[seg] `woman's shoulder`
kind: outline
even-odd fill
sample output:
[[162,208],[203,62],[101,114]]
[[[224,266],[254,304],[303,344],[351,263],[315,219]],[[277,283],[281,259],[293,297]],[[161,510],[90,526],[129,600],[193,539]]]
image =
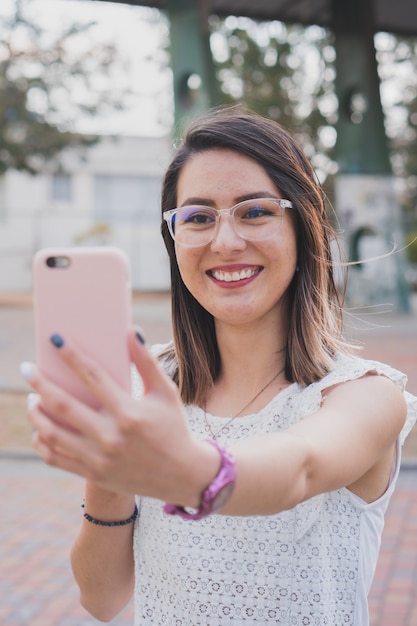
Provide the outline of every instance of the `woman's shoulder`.
[[167,375],[171,377],[173,376],[177,368],[177,361],[174,346],[172,341],[164,344],[154,344],[150,349],[151,353],[159,362],[160,366]]
[[354,381],[369,375],[373,375],[382,376],[390,380],[404,393],[407,382],[407,376],[403,373],[387,364],[374,360],[367,359],[357,356],[338,353],[335,357],[333,366],[328,373],[318,380],[305,387],[302,392],[307,396],[321,394],[326,390],[337,385]]
[[406,422],[402,430],[400,438],[402,443],[417,420],[417,398],[411,394],[406,390],[407,380],[407,376],[402,372],[385,363],[352,355],[337,354],[334,363],[334,367],[321,379],[304,388],[303,392],[300,394],[305,396],[302,401],[304,406],[311,405],[312,409],[317,409],[321,404],[325,395],[326,390],[333,386],[353,381],[371,374],[384,377],[392,381],[401,391],[404,395],[407,406],[407,415]]
[[168,359],[169,355],[174,352],[173,345],[173,341],[169,341],[171,342],[154,344],[150,347],[150,351],[152,355],[163,363],[164,361]]
[[[172,376],[176,366],[175,356],[172,342],[162,344],[153,344],[150,348],[151,353],[159,362],[161,368],[167,375]],[[131,374],[131,378],[132,392],[134,397],[140,397],[143,392],[143,384],[135,366],[132,363]]]
[[334,363],[334,367],[321,379],[314,384],[322,388],[327,386],[358,379],[368,374],[374,374],[384,376],[393,381],[401,390],[405,389],[407,381],[407,376],[402,372],[387,364],[375,360],[367,359],[357,356],[338,353],[335,358]]

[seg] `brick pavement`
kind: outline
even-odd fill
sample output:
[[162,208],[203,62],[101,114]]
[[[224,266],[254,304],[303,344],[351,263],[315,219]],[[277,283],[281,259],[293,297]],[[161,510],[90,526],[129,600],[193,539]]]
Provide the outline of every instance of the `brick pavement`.
[[[0,626],[93,626],[99,624],[79,606],[78,592],[70,570],[69,547],[80,520],[83,489],[81,479],[44,466],[41,461],[32,459],[12,459],[2,455],[0,459],[0,493],[1,511],[0,544]],[[401,470],[398,486],[388,510],[380,557],[370,599],[371,626],[417,626],[417,467]],[[133,607],[129,605],[120,616],[110,622],[110,626],[133,626]]]
[[[46,467],[40,460],[29,458],[13,459],[3,455],[0,459],[0,491],[1,513],[0,540],[0,626],[92,626],[101,623],[88,615],[79,603],[77,588],[72,576],[69,561],[69,549],[80,520],[83,489],[82,480],[66,473]],[[113,626],[131,626],[133,622],[133,611],[130,605],[118,618],[109,623]]]
[[391,500],[387,514],[379,559],[375,577],[369,599],[371,626],[417,626],[417,471],[416,465],[401,471],[397,488]]
[[[48,468],[29,454],[27,458],[15,458],[3,450],[0,456],[0,626],[91,626],[99,624],[79,606],[77,590],[69,567],[69,547],[81,515],[82,481],[76,477]],[[402,469],[397,489],[389,507],[378,566],[370,598],[371,626],[417,626],[417,465],[415,461]],[[411,391],[417,394],[417,310],[413,316],[395,316],[373,311],[368,318],[362,311],[361,322],[355,321],[355,329],[349,333],[365,345],[364,356],[388,362],[408,373]],[[31,307],[0,306],[0,388],[24,389],[17,370],[20,360],[33,358]],[[143,326],[149,343],[169,339],[169,305],[165,297],[154,300],[139,300],[134,304],[135,320]],[[111,622],[111,626],[127,626],[133,623],[132,609],[130,605],[119,617]]]

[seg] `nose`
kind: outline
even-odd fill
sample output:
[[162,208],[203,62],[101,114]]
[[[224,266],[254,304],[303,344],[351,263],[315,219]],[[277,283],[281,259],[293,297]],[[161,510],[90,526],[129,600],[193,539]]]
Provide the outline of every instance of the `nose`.
[[243,250],[247,245],[245,240],[236,233],[234,226],[232,216],[228,213],[222,211],[218,218],[214,235],[214,237],[211,243],[211,248],[214,252],[218,251]]

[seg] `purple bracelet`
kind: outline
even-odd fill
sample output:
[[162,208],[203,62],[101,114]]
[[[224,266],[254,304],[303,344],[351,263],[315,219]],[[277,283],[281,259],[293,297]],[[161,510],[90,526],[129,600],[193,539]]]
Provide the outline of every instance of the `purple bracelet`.
[[[104,521],[96,519],[91,516],[85,512],[83,513],[83,517],[89,522],[96,525],[108,527],[124,526],[134,522],[138,516],[138,508],[136,504],[135,505],[134,512],[130,518],[124,520],[118,521]],[[84,510],[85,508],[84,501],[81,506]]]
[[229,450],[220,445],[214,440],[206,440],[209,444],[216,448],[220,455],[221,459],[221,466],[218,473],[209,485],[204,489],[199,506],[195,511],[189,511],[184,507],[165,502],[163,509],[164,513],[171,515],[176,515],[186,520],[199,520],[209,515],[218,511],[227,501],[230,497],[233,491],[236,478],[236,465],[234,457]]

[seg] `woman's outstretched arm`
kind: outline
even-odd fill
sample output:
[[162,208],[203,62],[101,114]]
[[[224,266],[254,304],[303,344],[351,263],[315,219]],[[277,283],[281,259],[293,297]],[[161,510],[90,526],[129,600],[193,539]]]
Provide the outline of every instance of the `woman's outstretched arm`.
[[[71,566],[80,591],[80,601],[83,607],[97,619],[106,622],[114,618],[126,605],[133,595],[134,583],[133,538],[134,523],[112,527],[96,525],[83,518],[71,551]],[[85,511],[93,518],[104,521],[119,521],[131,518],[135,506],[134,497],[111,493],[91,483],[87,482],[85,493]]]
[[[143,495],[190,507],[197,507],[203,491],[219,470],[220,460],[218,452],[206,442],[196,440],[188,428],[177,388],[160,369],[148,350],[137,341],[133,332],[130,341],[132,358],[144,383],[144,396],[136,400],[121,389],[96,365],[71,347],[64,345],[59,349],[62,357],[79,375],[102,403],[103,411],[96,412],[82,405],[46,380],[36,369],[28,379],[52,413],[60,416],[61,424],[44,416],[38,402],[29,412],[30,420],[39,433],[34,443],[46,462],[83,476],[96,485],[114,493]],[[247,439],[233,447],[237,468],[236,489],[222,512],[231,515],[261,515],[277,513],[319,493],[347,486],[369,501],[383,492],[387,485],[396,440],[405,420],[406,408],[402,392],[389,380],[381,376],[368,375],[326,390],[327,399],[316,413],[308,416],[285,432]]]

